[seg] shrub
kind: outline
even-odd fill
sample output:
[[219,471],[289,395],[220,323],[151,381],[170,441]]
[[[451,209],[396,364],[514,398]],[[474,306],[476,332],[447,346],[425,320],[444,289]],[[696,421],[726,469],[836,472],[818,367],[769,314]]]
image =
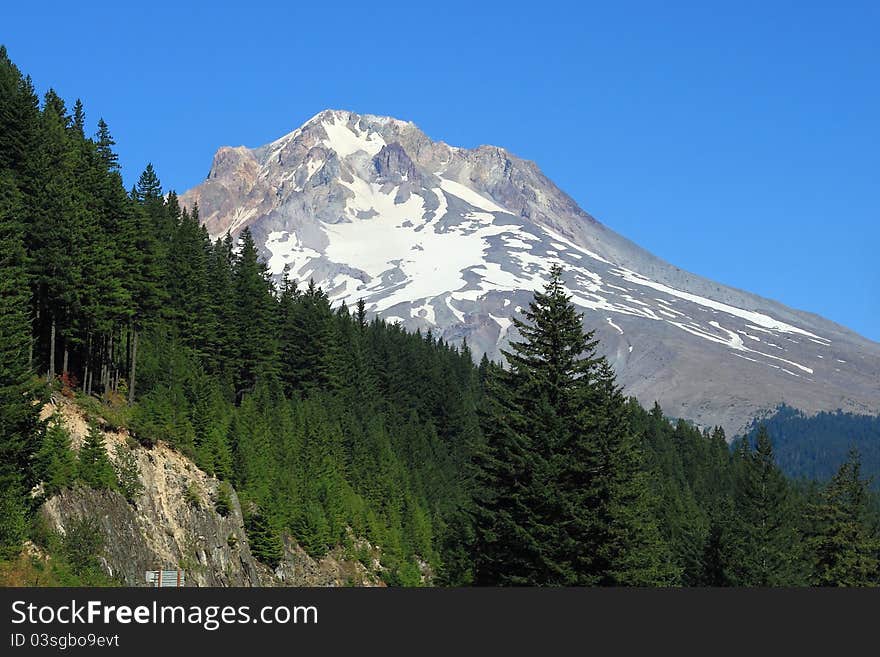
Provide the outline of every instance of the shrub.
[[132,451],[122,444],[117,444],[114,451],[115,459],[115,471],[119,490],[129,503],[134,503],[135,499],[143,492],[144,488],[140,478],[137,461]]
[[104,536],[98,524],[94,519],[85,517],[71,522],[62,540],[62,553],[74,574],[81,577],[88,574],[100,572],[100,564],[98,558],[104,548]]
[[227,517],[232,510],[231,487],[227,482],[221,482],[218,487],[216,500],[215,503],[215,509],[218,514],[223,517]]
[[203,505],[198,491],[195,484],[190,483],[184,491],[184,500],[192,507],[198,509]]

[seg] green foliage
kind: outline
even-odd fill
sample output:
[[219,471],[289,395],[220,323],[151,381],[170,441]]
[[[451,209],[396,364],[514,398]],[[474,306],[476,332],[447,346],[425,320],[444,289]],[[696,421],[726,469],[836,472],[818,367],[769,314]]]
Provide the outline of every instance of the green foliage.
[[607,362],[595,355],[596,340],[582,329],[582,321],[564,290],[561,269],[554,265],[545,292],[537,292],[523,319],[513,320],[524,340],[511,345],[509,370],[494,368],[488,377],[487,411],[482,421],[487,444],[477,453],[478,483],[476,511],[476,581],[481,584],[610,585],[653,585],[673,582],[677,572],[668,566],[667,547],[661,537],[637,439],[629,425],[626,405]]
[[54,415],[50,420],[48,427],[44,434],[42,444],[35,456],[35,466],[37,475],[44,485],[44,493],[46,497],[51,497],[65,488],[72,486],[78,475],[77,457],[71,448],[70,436],[59,415]]
[[810,416],[783,404],[778,407],[769,417],[754,422],[747,434],[748,439],[754,442],[760,426],[764,426],[773,437],[774,452],[780,468],[790,478],[828,482],[835,474],[836,470],[848,460],[852,448],[860,451],[863,473],[870,479],[875,491],[880,492],[880,415],[858,415],[839,411],[818,413]]
[[101,572],[99,558],[103,550],[105,538],[100,527],[94,519],[86,517],[70,521],[62,540],[62,553],[75,576],[84,577]]
[[21,545],[27,534],[28,525],[27,516],[27,509],[22,492],[12,488],[8,487],[0,490],[0,560],[9,559],[18,555]]
[[136,499],[143,491],[144,487],[141,480],[137,460],[133,452],[126,446],[122,444],[117,444],[114,449],[115,462],[114,465],[119,492],[124,496],[129,503],[134,503]]
[[184,490],[184,499],[189,506],[195,509],[198,509],[202,507],[202,500],[198,490],[197,489],[194,484],[189,484]]
[[25,245],[25,200],[18,187],[15,170],[5,166],[23,166],[29,155],[26,149],[32,145],[28,137],[14,133],[21,128],[27,134],[35,126],[36,117],[31,113],[32,91],[3,52],[0,58],[0,176],[0,513],[0,553],[15,554],[23,536],[29,504],[24,497],[28,488],[37,481],[31,465],[31,458],[39,443],[37,409],[32,402],[35,391],[31,382],[29,357],[31,344],[31,335],[28,315],[29,301],[29,283]]
[[258,378],[271,378],[277,371],[278,338],[276,334],[275,301],[271,279],[266,264],[258,260],[257,248],[248,229],[244,229],[239,239],[240,251],[233,263],[232,278],[234,309],[233,321],[236,339],[236,392],[239,397],[255,388]]
[[789,586],[803,583],[800,537],[795,521],[796,513],[788,483],[774,462],[771,440],[765,428],[758,432],[756,448],[752,450],[749,441],[742,441],[735,458],[734,509],[730,546],[731,552],[728,561],[729,578],[735,586]]
[[[0,551],[14,556],[26,534],[34,503],[29,491],[42,480],[49,495],[73,482],[69,439],[57,420],[42,434],[35,377],[81,382],[75,395],[93,423],[79,454],[76,477],[93,488],[118,489],[131,501],[138,496],[137,468],[126,449],[117,450],[115,473],[97,426],[128,427],[144,446],[163,440],[224,481],[213,504],[219,514],[229,513],[232,484],[249,504],[245,520],[254,555],[273,567],[282,557],[282,536],[291,536],[315,557],[356,537],[377,546],[388,583],[418,586],[424,561],[441,584],[701,585],[871,582],[880,504],[863,494],[857,467],[847,466],[823,492],[803,490],[781,477],[767,439],[731,458],[722,430],[704,432],[623,399],[610,368],[566,296],[560,271],[515,323],[523,341],[510,347],[507,370],[484,358],[476,368],[468,344],[454,346],[432,334],[410,333],[368,315],[366,302],[334,308],[320,287],[284,276],[277,290],[249,230],[211,242],[195,208],[181,208],[174,190],[164,191],[155,168],[148,164],[131,193],[124,190],[110,128],[100,119],[94,138],[86,137],[88,114],[80,101],[72,109],[51,89],[40,104],[32,85],[0,50]],[[782,414],[769,424],[784,470],[828,478],[818,457],[800,471],[788,465],[796,432],[818,445],[820,432]],[[57,580],[72,584],[104,581],[76,548],[69,563],[59,546]],[[870,472],[876,455],[870,421],[846,419],[841,426],[853,427]],[[825,430],[841,418],[831,414],[816,421]],[[844,439],[831,440],[837,461]]]
[[227,517],[230,513],[232,509],[232,490],[230,485],[226,482],[221,482],[218,487],[215,503],[215,511],[223,517]]
[[851,451],[847,460],[810,506],[811,527],[807,539],[812,558],[813,567],[809,583],[819,586],[876,586],[880,581],[880,528],[871,521],[870,496],[867,480],[861,479],[861,458],[857,451]]
[[111,490],[117,488],[116,472],[107,454],[102,431],[96,424],[92,423],[89,427],[89,431],[79,451],[78,466],[78,477],[85,485],[95,489],[104,489]]
[[245,527],[252,553],[258,560],[274,569],[278,566],[283,555],[283,546],[277,529],[273,527],[269,519],[258,510],[254,509],[245,517]]

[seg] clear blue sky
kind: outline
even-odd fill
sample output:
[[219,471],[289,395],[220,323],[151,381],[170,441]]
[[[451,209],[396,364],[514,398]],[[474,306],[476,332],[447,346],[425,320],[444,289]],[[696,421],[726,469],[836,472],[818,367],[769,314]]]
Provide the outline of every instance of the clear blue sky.
[[327,106],[414,120],[430,137],[465,147],[493,143],[540,164],[545,173],[601,221],[662,257],[686,269],[831,318],[877,341],[880,335],[880,2],[516,2],[306,1],[245,2],[75,2],[7,3],[2,10],[0,40],[41,91],[52,85],[67,99],[82,96],[91,126],[102,115],[115,135],[128,183],[152,160],[165,186],[182,191],[204,179],[217,146],[261,145],[292,130]]

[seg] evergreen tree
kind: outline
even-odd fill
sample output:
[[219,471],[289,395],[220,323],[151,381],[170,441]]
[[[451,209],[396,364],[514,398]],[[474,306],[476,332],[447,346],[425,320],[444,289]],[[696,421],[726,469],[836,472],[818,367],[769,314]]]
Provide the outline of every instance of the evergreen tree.
[[20,553],[22,543],[27,535],[27,508],[24,502],[24,493],[19,489],[12,487],[0,488],[0,559],[13,559]]
[[165,303],[164,276],[163,266],[166,253],[166,241],[170,239],[170,232],[165,232],[168,228],[167,212],[163,201],[161,184],[151,164],[148,164],[133,191],[133,198],[138,204],[127,219],[124,231],[126,244],[130,247],[125,256],[132,274],[130,283],[133,309],[131,316],[131,338],[128,392],[130,402],[135,400],[137,385],[138,341],[143,329],[155,324]]
[[665,546],[657,530],[637,442],[627,426],[625,404],[608,363],[595,355],[596,340],[582,329],[582,317],[577,314],[563,286],[561,267],[554,266],[544,293],[537,292],[522,320],[513,319],[524,341],[512,344],[506,355],[511,370],[498,372],[487,387],[489,410],[483,422],[487,446],[477,454],[478,484],[476,513],[477,541],[476,582],[491,584],[650,584],[670,582],[674,574],[666,564]]
[[589,584],[641,586],[669,585],[677,581],[680,572],[671,562],[669,551],[659,531],[657,519],[657,501],[650,491],[648,473],[644,467],[642,450],[637,437],[631,430],[625,401],[610,365],[603,358],[592,375],[594,383],[579,413],[581,426],[573,435],[571,445],[565,450],[559,467],[565,503],[574,513],[567,536],[579,573],[576,584]]
[[43,481],[45,496],[49,497],[72,485],[76,479],[78,474],[76,456],[70,445],[70,436],[60,416],[56,415],[52,418],[44,435],[42,444],[35,456],[38,477]]
[[[298,295],[294,286],[281,299],[289,305],[284,318],[285,323],[281,327],[283,360],[281,374],[288,393],[307,396],[316,391],[326,389],[333,384],[334,330],[333,315],[328,298],[311,280],[305,291]],[[295,302],[289,301],[292,293]]]
[[105,446],[103,434],[98,426],[94,423],[89,426],[89,431],[79,451],[78,470],[80,480],[87,486],[97,489],[115,489],[117,485],[116,475],[113,466],[108,457]]
[[283,556],[283,545],[277,531],[267,517],[257,509],[253,509],[245,518],[245,527],[252,553],[258,560],[274,569],[278,566]]
[[0,170],[0,497],[6,517],[0,528],[0,550],[16,551],[22,537],[21,529],[29,506],[24,492],[35,482],[31,474],[30,459],[36,448],[38,437],[37,409],[32,402],[35,392],[30,383],[30,359],[31,341],[28,317],[28,279],[25,267],[25,252],[23,248],[22,205],[12,177],[8,171]]
[[810,583],[816,586],[880,586],[880,535],[869,519],[869,481],[861,479],[861,461],[858,452],[851,451],[848,461],[844,463],[822,492],[819,502],[811,507],[811,514],[815,528],[807,540],[813,562]]
[[234,329],[237,347],[236,361],[238,368],[236,379],[236,392],[239,397],[245,393],[253,391],[258,379],[272,377],[277,374],[277,362],[278,344],[274,290],[267,266],[259,260],[256,246],[247,227],[240,236],[241,249],[233,264]]
[[727,561],[728,577],[733,584],[739,586],[788,586],[803,583],[800,568],[800,536],[793,520],[794,514],[789,486],[773,459],[772,443],[766,429],[758,432],[756,448],[752,450],[749,440],[743,440],[737,451],[734,497],[734,515],[730,535],[729,555]]
[[115,142],[112,137],[108,125],[101,117],[98,122],[98,130],[96,134],[96,151],[104,167],[107,171],[114,172],[119,170],[118,156],[113,149]]
[[228,482],[221,482],[218,487],[215,503],[215,510],[221,517],[227,517],[232,509],[232,491]]

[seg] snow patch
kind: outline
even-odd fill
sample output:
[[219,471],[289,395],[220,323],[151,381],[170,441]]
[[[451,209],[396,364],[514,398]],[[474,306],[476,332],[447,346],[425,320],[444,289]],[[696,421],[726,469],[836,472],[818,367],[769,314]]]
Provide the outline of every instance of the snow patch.
[[433,325],[437,325],[435,311],[432,305],[426,302],[424,305],[411,309],[411,317],[424,319],[429,323]]
[[307,180],[311,178],[324,164],[324,159],[314,159],[307,162]]
[[509,328],[512,324],[512,320],[508,318],[504,317],[497,317],[489,313],[490,318],[496,322],[499,325],[500,329],[498,340],[499,342],[505,338]]
[[785,333],[793,333],[830,342],[824,338],[761,313],[746,310],[673,288],[646,278],[640,274],[624,268],[619,268],[611,272],[627,281],[663,292],[672,296],[678,297],[699,305],[745,319],[769,330]]
[[286,264],[295,279],[303,280],[298,275],[301,271],[312,259],[321,257],[320,253],[313,249],[303,246],[296,234],[285,231],[274,231],[267,236],[266,247],[271,255],[267,264],[273,275],[280,275]]
[[490,212],[500,212],[508,214],[512,213],[468,187],[455,181],[440,177],[441,182],[440,185],[443,190],[477,208]]
[[232,233],[236,231],[241,226],[257,214],[257,209],[253,208],[246,210],[242,207],[238,207],[235,211],[228,229],[227,232]]
[[464,317],[465,319],[464,313],[460,311],[453,306],[451,302],[451,296],[447,296],[445,301],[447,306],[459,322],[464,322]]
[[335,151],[341,159],[360,151],[365,151],[371,156],[375,155],[385,146],[385,142],[378,133],[368,131],[364,132],[355,132],[349,128],[346,121],[334,115],[332,121],[323,121],[321,124],[328,138],[323,142],[325,146]]

